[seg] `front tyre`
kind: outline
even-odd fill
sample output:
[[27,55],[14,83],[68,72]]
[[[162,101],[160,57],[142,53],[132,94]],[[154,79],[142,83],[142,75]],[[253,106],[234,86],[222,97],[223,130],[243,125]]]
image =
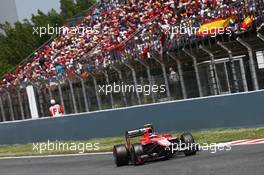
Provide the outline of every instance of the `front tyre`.
[[125,145],[123,144],[119,145],[115,145],[113,149],[113,154],[116,166],[121,166],[128,165],[129,161],[129,153]]
[[182,134],[180,138],[181,142],[185,144],[186,148],[184,151],[184,153],[186,156],[195,155],[196,153],[196,147],[194,143],[195,143],[194,139],[192,135],[193,134],[187,133],[183,133],[185,134]]

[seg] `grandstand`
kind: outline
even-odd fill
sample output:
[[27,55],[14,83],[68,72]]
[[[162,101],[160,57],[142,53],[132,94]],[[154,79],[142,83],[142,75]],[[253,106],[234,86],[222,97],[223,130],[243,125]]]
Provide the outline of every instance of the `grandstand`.
[[[72,30],[70,26],[91,28],[98,32],[76,33],[64,32],[60,35],[54,37],[17,67],[15,71],[6,74],[5,78],[1,81],[0,110],[1,121],[11,121],[32,118],[26,88],[28,86],[34,86],[36,100],[39,116],[43,117],[47,116],[50,99],[55,98],[66,110],[66,114],[85,112],[166,101],[243,92],[264,89],[264,77],[263,72],[264,56],[263,15],[264,5],[262,0],[243,0],[239,1],[215,0],[205,0],[199,3],[195,0],[159,0],[113,1],[109,0],[96,4],[86,11],[81,21],[79,16],[68,22],[64,29],[68,31]],[[126,84],[141,85],[165,85],[166,93],[152,93],[148,96],[138,92],[123,93],[112,93],[108,95],[99,92],[99,86],[116,83],[121,84],[122,82]],[[226,32],[222,34],[214,30],[217,35],[196,33],[187,33],[183,34],[170,30],[182,26],[186,28],[198,27],[201,32],[201,26],[221,20],[225,20],[221,27],[232,29],[230,34]],[[170,77],[173,71],[177,73],[178,79],[174,81]]]

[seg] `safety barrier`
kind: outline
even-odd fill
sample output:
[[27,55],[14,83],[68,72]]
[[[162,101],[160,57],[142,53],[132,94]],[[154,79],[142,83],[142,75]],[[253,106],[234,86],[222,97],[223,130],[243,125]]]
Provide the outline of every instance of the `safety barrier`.
[[44,118],[5,122],[0,123],[0,145],[13,144],[20,144],[37,142],[61,140],[83,140],[95,138],[100,138],[118,136],[123,136],[126,130],[140,127],[147,123],[153,123],[158,132],[182,131],[240,127],[253,127],[264,124],[264,90],[258,91],[208,97],[203,97],[195,99],[190,99],[152,104],[129,107],[118,109],[113,109],[94,112],[77,114],[54,118]]

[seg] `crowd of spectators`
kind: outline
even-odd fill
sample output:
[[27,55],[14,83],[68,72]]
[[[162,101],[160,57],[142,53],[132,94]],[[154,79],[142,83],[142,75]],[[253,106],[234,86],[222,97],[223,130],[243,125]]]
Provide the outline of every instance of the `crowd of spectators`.
[[[57,79],[61,79],[65,74],[69,77],[74,77],[74,74],[78,74],[83,78],[87,78],[89,74],[84,70],[96,67],[100,65],[106,67],[114,61],[132,58],[150,58],[150,51],[159,49],[164,45],[166,40],[177,40],[180,36],[176,33],[171,33],[165,29],[169,26],[180,25],[200,27],[200,25],[215,19],[226,18],[232,16],[236,16],[236,21],[234,21],[234,32],[241,30],[241,22],[249,15],[254,15],[255,19],[261,17],[263,12],[263,2],[260,0],[122,0],[107,0],[95,5],[84,18],[81,23],[73,27],[65,25],[62,33],[51,42],[43,48],[35,53],[31,61],[24,65],[19,65],[13,73],[8,73],[0,83],[1,86],[18,85],[22,85],[32,80],[37,81],[48,80],[50,84],[54,83]],[[72,32],[77,29],[78,32]]]

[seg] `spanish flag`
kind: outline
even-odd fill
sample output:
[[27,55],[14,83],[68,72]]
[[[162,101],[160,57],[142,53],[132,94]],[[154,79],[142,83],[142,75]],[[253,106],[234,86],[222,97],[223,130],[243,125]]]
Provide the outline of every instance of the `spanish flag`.
[[241,29],[243,30],[247,30],[251,27],[253,23],[254,17],[253,15],[250,15],[244,19],[241,25]]
[[200,27],[197,33],[198,36],[213,35],[214,33],[214,35],[225,31],[225,30],[229,25],[231,19],[232,19],[234,18],[230,17],[225,19],[224,18],[220,18],[209,22],[202,25]]

